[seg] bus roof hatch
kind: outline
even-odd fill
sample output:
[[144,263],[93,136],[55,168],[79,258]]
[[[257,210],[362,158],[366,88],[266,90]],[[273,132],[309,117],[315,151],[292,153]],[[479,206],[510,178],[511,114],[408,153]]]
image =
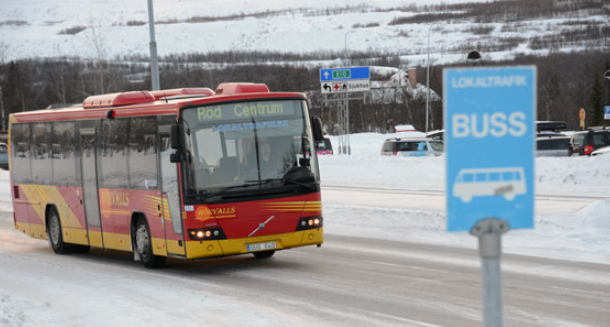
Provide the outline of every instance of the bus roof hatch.
[[156,100],[180,96],[184,96],[184,97],[192,95],[193,96],[212,96],[215,94],[214,91],[209,88],[178,88],[174,89],[151,91],[150,93],[154,96]]
[[230,95],[246,93],[269,93],[270,91],[266,84],[258,83],[221,83],[216,90],[216,95]]
[[84,109],[89,109],[109,107],[116,107],[140,103],[151,102],[155,101],[155,97],[150,92],[146,91],[132,91],[134,92],[129,92],[109,94],[92,96],[88,97],[83,101],[82,105]]

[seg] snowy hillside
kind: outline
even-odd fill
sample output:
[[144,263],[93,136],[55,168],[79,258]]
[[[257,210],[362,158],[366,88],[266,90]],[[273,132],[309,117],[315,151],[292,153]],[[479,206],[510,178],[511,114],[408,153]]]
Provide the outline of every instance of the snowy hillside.
[[[159,55],[237,51],[271,51],[283,53],[310,54],[323,51],[349,55],[355,52],[368,52],[374,55],[399,54],[413,66],[426,60],[429,32],[432,61],[438,63],[462,60],[464,53],[485,44],[483,49],[484,59],[497,59],[510,57],[518,53],[536,53],[545,54],[553,49],[536,38],[543,37],[556,38],[561,45],[556,51],[581,50],[604,46],[603,42],[580,37],[582,33],[594,34],[604,27],[604,1],[588,1],[594,4],[599,3],[599,8],[569,12],[559,11],[517,21],[511,18],[501,21],[480,23],[481,17],[458,11],[444,13],[436,19],[426,20],[426,16],[438,15],[438,9],[429,6],[467,2],[463,0],[433,0],[424,2],[413,0],[381,0],[365,3],[343,0],[332,1],[332,6],[326,1],[314,0],[306,2],[291,0],[255,1],[251,0],[154,0],[154,7]],[[118,56],[149,55],[148,13],[146,1],[96,0],[86,1],[64,0],[49,1],[31,0],[2,0],[0,12],[0,55],[5,60],[38,57],[102,57],[109,59]],[[572,41],[566,43],[559,33],[573,33]],[[408,18],[422,18],[421,23],[409,23]],[[488,3],[483,0],[469,2]]]

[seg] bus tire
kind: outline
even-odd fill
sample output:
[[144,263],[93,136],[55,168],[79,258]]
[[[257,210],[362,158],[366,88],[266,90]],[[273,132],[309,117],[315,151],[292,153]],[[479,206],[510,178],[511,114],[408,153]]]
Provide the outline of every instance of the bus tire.
[[277,251],[273,250],[267,250],[269,251],[265,251],[253,252],[253,256],[254,255],[256,259],[264,259],[269,258],[274,255],[274,253]]
[[65,254],[69,253],[70,248],[63,240],[63,235],[60,218],[55,208],[51,208],[48,210],[47,225],[47,236],[51,247],[56,254]]
[[152,242],[149,229],[145,219],[140,218],[137,223],[136,228],[134,232],[134,243],[135,247],[134,251],[137,251],[145,267],[150,269],[157,268],[164,266],[166,261],[166,257],[162,256],[154,256],[153,251]]

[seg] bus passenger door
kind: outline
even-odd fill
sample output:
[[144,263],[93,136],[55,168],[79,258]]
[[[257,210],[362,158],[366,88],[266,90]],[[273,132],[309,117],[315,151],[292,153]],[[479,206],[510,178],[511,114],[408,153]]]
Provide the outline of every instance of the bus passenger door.
[[86,128],[80,130],[80,139],[81,149],[80,158],[82,178],[82,197],[90,245],[96,247],[103,248],[102,233],[100,217],[98,191],[98,185],[96,163],[96,133],[94,128]]
[[170,162],[170,155],[173,151],[170,145],[170,125],[159,126],[160,137],[159,142],[159,178],[161,186],[161,196],[163,205],[162,209],[165,225],[167,248],[168,254],[185,255],[185,249],[183,228],[181,207],[177,164]]

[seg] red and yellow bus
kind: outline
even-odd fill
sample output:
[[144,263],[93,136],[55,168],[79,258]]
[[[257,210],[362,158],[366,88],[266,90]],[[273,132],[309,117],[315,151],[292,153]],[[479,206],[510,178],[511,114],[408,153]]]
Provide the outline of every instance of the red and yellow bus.
[[319,119],[310,119],[306,96],[300,93],[270,92],[266,85],[250,83],[223,83],[215,90],[199,88],[130,92],[87,97],[81,106],[18,113],[10,116],[11,176],[15,228],[34,238],[47,239],[55,253],[87,252],[91,247],[131,252],[149,268],[162,266],[168,256],[189,260],[249,253],[258,258],[269,257],[279,250],[309,245],[322,245],[323,228],[318,164],[313,144],[322,137]]

